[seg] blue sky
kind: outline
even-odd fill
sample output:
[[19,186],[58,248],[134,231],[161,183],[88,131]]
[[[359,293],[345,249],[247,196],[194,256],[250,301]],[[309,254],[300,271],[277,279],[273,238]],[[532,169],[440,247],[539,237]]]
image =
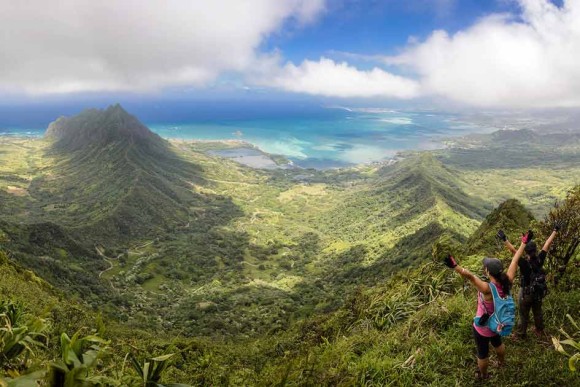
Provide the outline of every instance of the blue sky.
[[558,107],[577,108],[580,102],[580,0],[278,0],[192,0],[113,1],[63,0],[51,5],[41,0],[5,2],[0,6],[0,23],[3,27],[0,42],[0,104],[6,112],[13,106],[75,106],[113,102],[175,104],[187,101],[210,102],[228,100],[260,103],[331,104],[366,106],[436,106],[478,109],[499,108],[529,109]]
[[410,37],[424,39],[433,31],[439,29],[455,32],[467,27],[480,18],[494,12],[512,12],[517,10],[517,3],[509,1],[479,0],[421,1],[389,0],[340,0],[330,2],[328,9],[318,22],[301,29],[296,29],[290,24],[288,31],[273,35],[262,45],[265,50],[280,48],[288,60],[299,62],[306,58],[317,58],[321,56],[338,56],[335,52],[345,52],[366,55],[380,55],[389,54],[394,55],[407,44]]

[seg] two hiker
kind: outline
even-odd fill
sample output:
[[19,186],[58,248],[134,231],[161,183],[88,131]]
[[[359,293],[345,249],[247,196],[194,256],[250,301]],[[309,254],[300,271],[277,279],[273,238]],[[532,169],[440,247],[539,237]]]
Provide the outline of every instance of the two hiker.
[[[522,288],[520,292],[520,325],[518,331],[518,337],[525,337],[530,309],[533,309],[537,334],[543,333],[543,324],[541,306],[541,298],[546,294],[545,279],[542,268],[547,252],[562,224],[557,223],[552,233],[543,246],[542,251],[538,254],[531,230],[522,236],[520,245],[517,251],[507,239],[504,232],[500,230],[497,235],[514,255],[506,273],[501,262],[498,258],[483,258],[483,272],[491,281],[486,282],[459,265],[453,256],[448,255],[443,262],[464,278],[468,279],[478,291],[478,301],[476,314],[473,325],[473,333],[477,349],[478,369],[475,374],[477,379],[489,379],[490,375],[487,370],[489,362],[489,344],[491,343],[497,354],[500,366],[505,362],[505,347],[500,337],[511,333],[515,316],[514,304],[510,292],[519,265],[522,275]],[[521,261],[521,258],[525,251],[527,257]]]

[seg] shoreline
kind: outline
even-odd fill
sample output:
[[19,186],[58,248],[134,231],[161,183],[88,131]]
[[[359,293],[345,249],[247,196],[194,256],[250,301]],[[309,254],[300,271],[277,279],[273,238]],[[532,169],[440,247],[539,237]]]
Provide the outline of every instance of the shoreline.
[[[429,152],[460,147],[471,137],[485,136],[488,134],[473,133],[450,136],[434,135],[429,142],[433,146],[421,147],[419,142],[415,148],[393,150],[391,154],[380,159],[356,163],[344,161],[339,158],[323,158],[311,157],[299,158],[287,155],[268,152],[256,144],[244,139],[236,138],[206,139],[164,136],[150,129],[154,133],[172,145],[177,147],[185,145],[200,146],[201,149],[191,149],[207,155],[229,159],[251,168],[271,170],[281,169],[288,170],[294,169],[299,170],[313,169],[318,171],[347,169],[362,166],[377,166],[392,165],[404,157],[407,152]],[[43,140],[45,132],[36,132],[32,130],[24,132],[0,132],[0,139],[27,140]],[[226,151],[245,150],[243,149],[253,150],[258,153],[251,155],[239,155],[234,152],[230,155]]]
[[[257,145],[247,141],[238,139],[206,140],[208,139],[189,139],[166,137],[160,137],[174,146],[193,145],[217,145],[214,149],[210,148],[206,149],[195,149],[195,151],[214,157],[219,157],[231,160],[254,169],[277,170],[302,170],[313,169],[318,171],[335,170],[354,168],[361,166],[384,165],[391,165],[402,158],[400,154],[409,150],[399,151],[394,155],[381,160],[370,161],[365,163],[345,163],[332,159],[320,159],[311,157],[302,159],[293,159],[289,156],[270,153],[265,151]],[[40,141],[44,140],[44,134],[18,134],[0,134],[0,139],[19,140]],[[225,151],[245,150],[243,149],[254,150],[261,155],[234,155],[229,157],[218,153]],[[267,158],[270,162],[266,163],[264,158]],[[299,165],[304,162],[307,165]],[[422,151],[420,150],[410,150],[412,151]]]

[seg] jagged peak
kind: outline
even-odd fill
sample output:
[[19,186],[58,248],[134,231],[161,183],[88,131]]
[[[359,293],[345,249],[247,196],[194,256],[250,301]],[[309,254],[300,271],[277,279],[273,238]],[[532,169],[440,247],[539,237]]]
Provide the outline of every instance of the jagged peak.
[[105,110],[110,111],[119,111],[126,112],[126,110],[122,107],[120,103],[117,102],[117,103],[111,105]]
[[74,151],[89,147],[107,146],[113,143],[127,142],[140,145],[159,145],[164,142],[160,137],[152,132],[135,117],[126,111],[120,104],[116,103],[104,109],[88,109],[75,116],[69,117],[62,116],[50,124],[46,132],[46,137],[54,141],[54,147],[60,150]]

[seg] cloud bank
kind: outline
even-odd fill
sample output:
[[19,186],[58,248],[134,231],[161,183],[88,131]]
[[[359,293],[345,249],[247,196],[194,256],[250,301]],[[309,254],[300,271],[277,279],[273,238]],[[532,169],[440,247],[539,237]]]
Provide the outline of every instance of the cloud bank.
[[222,0],[200,1],[176,0],[123,0],[63,0],[56,2],[32,1],[4,1],[0,2],[0,90],[11,92],[48,93],[113,90],[146,91],[174,85],[203,85],[214,80],[221,74],[228,71],[243,72],[255,63],[257,49],[264,39],[290,22],[300,25],[314,21],[324,9],[324,0],[252,0],[236,1]]
[[346,62],[338,63],[324,57],[317,61],[304,60],[299,66],[289,63],[280,68],[273,66],[272,73],[267,75],[262,74],[253,80],[254,83],[277,88],[293,92],[344,98],[369,97],[387,97],[407,99],[419,96],[419,86],[416,81],[392,74],[378,68],[367,71],[362,71],[350,66]]
[[564,0],[562,8],[547,0],[518,0],[521,11],[519,15],[505,14],[494,14],[479,20],[473,25],[452,35],[442,30],[434,31],[425,41],[413,43],[406,47],[400,55],[383,59],[388,66],[399,66],[405,73],[414,72],[414,77],[404,77],[376,68],[371,71],[361,71],[345,63],[336,63],[329,59],[323,58],[318,61],[305,61],[298,66],[288,63],[279,71],[260,82],[289,91],[336,97],[377,97],[410,98],[421,96],[445,99],[472,106],[525,108],[542,107],[580,107],[580,0]]
[[[325,0],[220,0],[202,1],[168,0],[163,1],[65,0],[54,2],[30,1],[0,1],[0,92],[57,93],[92,91],[150,91],[172,86],[205,86],[228,74],[243,78],[249,86],[264,86],[285,91],[341,98],[385,98],[408,99],[419,97],[439,98],[469,105],[488,107],[580,107],[580,0],[564,0],[560,7],[547,0],[517,0],[521,11],[517,14],[493,14],[477,21],[469,27],[451,34],[443,30],[435,31],[423,41],[414,40],[397,56],[383,57],[380,66],[362,71],[351,64],[323,57],[298,63],[285,62],[280,52],[262,52],[265,39],[291,25],[299,26],[316,21],[325,12]],[[449,8],[455,1],[439,0]]]
[[426,41],[407,48],[402,55],[387,59],[387,63],[410,67],[416,71],[424,92],[429,95],[442,96],[461,103],[480,106],[539,107],[567,107],[580,106],[580,0],[565,0],[561,9],[547,0],[519,0],[521,15],[492,15],[481,20],[469,28],[451,35],[444,31],[435,31]]

